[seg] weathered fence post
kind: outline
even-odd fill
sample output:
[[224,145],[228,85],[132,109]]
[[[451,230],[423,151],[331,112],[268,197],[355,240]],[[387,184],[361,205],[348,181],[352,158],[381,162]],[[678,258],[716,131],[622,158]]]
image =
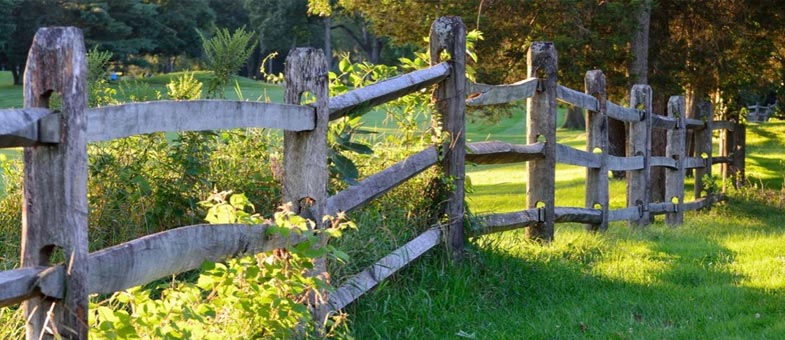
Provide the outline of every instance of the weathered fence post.
[[723,179],[730,177],[735,188],[740,188],[743,186],[745,177],[746,137],[746,124],[739,122],[734,122],[732,131],[726,130],[722,144],[726,153],[725,155],[730,157],[730,162],[722,165]]
[[676,127],[667,132],[667,138],[666,157],[670,157],[676,161],[676,169],[666,169],[665,191],[666,199],[674,204],[674,210],[666,213],[666,223],[670,225],[678,225],[683,223],[683,210],[681,207],[684,197],[684,184],[685,176],[684,161],[686,157],[686,133],[685,100],[683,96],[673,96],[669,98],[668,107],[668,116],[677,120]]
[[[326,207],[328,178],[327,153],[327,129],[329,121],[327,71],[327,67],[323,52],[319,49],[307,48],[296,48],[291,50],[286,60],[285,75],[286,80],[284,97],[285,103],[300,105],[303,94],[307,92],[314,97],[315,101],[312,105],[316,113],[316,122],[314,130],[298,132],[284,131],[284,171],[282,199],[284,203],[291,203],[293,212],[313,221],[317,229],[321,229],[323,225],[322,218]],[[314,301],[314,317],[318,328],[325,321],[326,313],[323,306],[324,301]],[[324,257],[315,261],[314,275],[327,279]]]
[[24,79],[24,103],[26,108],[48,107],[51,95],[55,92],[61,96],[61,101],[60,138],[57,144],[38,145],[24,148],[24,172],[22,258],[22,267],[50,266],[62,260],[67,269],[64,282],[65,294],[62,300],[47,299],[43,297],[35,297],[24,302],[23,307],[27,321],[26,332],[27,339],[87,339],[88,330],[87,257],[88,252],[87,229],[88,225],[87,218],[88,210],[86,189],[87,179],[86,118],[87,97],[86,92],[86,55],[82,32],[75,27],[40,28],[35,36],[28,56]]
[[[433,96],[441,120],[438,124],[434,119],[434,125],[441,124],[441,131],[447,135],[437,136],[449,138],[442,143],[443,160],[441,164],[444,176],[448,177],[451,181],[451,191],[448,195],[445,210],[448,220],[446,243],[453,259],[457,261],[462,260],[464,253],[464,232],[463,227],[464,205],[465,157],[465,118],[466,80],[465,76],[466,34],[465,27],[460,17],[439,17],[432,25],[430,33],[430,65],[436,65],[441,61],[440,52],[444,50],[451,56],[451,70],[449,76],[438,84]],[[433,129],[438,132],[440,128]]]
[[704,167],[695,170],[694,198],[698,199],[707,195],[712,194],[704,190],[705,183],[703,177],[707,176],[711,177],[712,173],[712,129],[713,111],[711,103],[707,101],[700,101],[696,107],[696,118],[702,120],[705,124],[703,128],[696,129],[694,134],[695,144],[695,156],[704,159]]
[[543,151],[545,158],[534,160],[528,162],[527,181],[527,209],[539,208],[539,222],[526,230],[527,237],[538,240],[549,242],[553,240],[555,216],[554,210],[555,192],[556,136],[556,98],[558,61],[557,54],[554,44],[550,42],[533,42],[527,54],[527,77],[539,77],[539,85],[533,96],[527,99],[527,143],[532,144],[541,141],[546,142]]
[[586,230],[597,231],[607,231],[608,223],[609,200],[608,159],[609,152],[608,131],[608,118],[606,114],[606,105],[607,101],[605,76],[601,70],[593,70],[587,72],[585,76],[585,93],[592,95],[598,100],[598,111],[587,110],[586,117],[587,145],[586,150],[593,154],[597,149],[601,158],[600,168],[587,167],[585,202],[585,208],[599,208],[602,212],[602,222],[598,224],[585,224]]
[[627,173],[627,207],[638,207],[640,211],[638,220],[629,220],[630,225],[644,226],[650,223],[649,203],[651,202],[651,179],[652,107],[653,95],[651,87],[647,85],[638,84],[631,87],[630,106],[643,112],[641,121],[630,123],[628,132],[627,157],[643,156],[643,169],[631,171]]

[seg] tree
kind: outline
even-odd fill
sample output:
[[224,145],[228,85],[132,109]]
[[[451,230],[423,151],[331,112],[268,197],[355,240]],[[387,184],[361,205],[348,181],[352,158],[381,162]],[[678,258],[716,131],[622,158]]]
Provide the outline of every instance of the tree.
[[279,57],[272,60],[278,68],[267,72],[274,73],[282,67],[283,59],[291,48],[298,46],[308,46],[319,47],[323,45],[324,30],[323,19],[307,15],[308,5],[307,0],[280,1],[276,0],[245,0],[245,7],[248,13],[251,24],[250,29],[258,34],[258,45],[262,55],[267,55],[274,52],[278,52]]
[[183,55],[191,57],[201,56],[201,42],[198,32],[205,32],[209,34],[214,29],[215,15],[207,0],[192,0],[188,2],[188,6],[184,6],[180,1],[166,0],[157,0],[157,20],[163,28],[158,37],[157,46],[153,52],[166,60],[162,71],[167,72],[173,71],[177,57]]

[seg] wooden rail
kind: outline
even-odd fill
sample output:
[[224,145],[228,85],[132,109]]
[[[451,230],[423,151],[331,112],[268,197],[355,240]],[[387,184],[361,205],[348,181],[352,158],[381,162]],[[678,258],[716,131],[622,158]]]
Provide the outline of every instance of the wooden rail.
[[[86,280],[88,294],[107,294],[140,285],[161,278],[197,268],[205,261],[219,261],[232,257],[254,254],[284,247],[290,244],[294,245],[304,240],[305,236],[293,235],[289,239],[271,238],[266,233],[267,225],[225,224],[227,225],[196,225],[177,228],[146,236],[92,253],[87,257],[88,271]],[[0,272],[0,306],[9,305],[38,294],[43,294],[47,297],[61,299],[65,296],[65,269],[64,264],[52,267],[36,267]],[[41,292],[33,291],[31,287],[37,287]]]
[[443,62],[428,68],[378,82],[374,84],[330,98],[329,108],[330,112],[330,120],[334,120],[347,115],[358,108],[368,108],[382,104],[437,83],[443,80],[449,75],[451,70],[449,63]]
[[279,129],[291,131],[306,131],[314,129],[315,115],[313,108],[305,106],[244,101],[208,100],[195,100],[191,101],[161,101],[134,103],[103,107],[87,110],[87,134],[88,142],[99,141],[106,141],[136,135],[157,132],[201,131],[253,127]]

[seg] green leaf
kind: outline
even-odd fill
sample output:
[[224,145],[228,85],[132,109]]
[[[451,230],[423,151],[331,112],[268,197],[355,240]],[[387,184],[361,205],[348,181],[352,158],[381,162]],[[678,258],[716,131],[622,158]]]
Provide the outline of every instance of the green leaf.
[[356,183],[356,178],[359,177],[359,172],[355,164],[351,160],[344,156],[338,153],[333,153],[331,160],[337,172],[343,180],[348,181],[346,182],[352,181]]

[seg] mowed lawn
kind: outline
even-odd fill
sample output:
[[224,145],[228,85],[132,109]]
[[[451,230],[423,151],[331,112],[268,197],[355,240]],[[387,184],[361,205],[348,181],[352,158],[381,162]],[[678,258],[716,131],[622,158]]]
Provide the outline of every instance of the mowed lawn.
[[[785,149],[785,121],[775,121],[748,125],[747,175],[751,185],[769,190],[752,189],[731,193],[731,199],[706,211],[686,213],[684,225],[673,227],[665,226],[660,215],[651,227],[634,229],[621,222],[612,223],[607,233],[591,234],[576,224],[557,224],[555,243],[544,246],[527,241],[521,230],[469,239],[469,260],[457,265],[449,264],[443,251],[437,250],[347,308],[357,339],[782,339],[785,332],[785,190],[782,186],[785,168],[781,150]],[[473,191],[466,196],[473,213],[505,212],[525,209],[525,164],[466,167]],[[489,126],[469,125],[467,135],[469,141],[494,140],[520,142],[525,134],[525,114],[519,110],[511,117]],[[557,206],[584,206],[585,168],[559,165],[557,169]],[[624,208],[626,184],[624,180],[611,180],[611,208]],[[585,146],[585,132],[558,130],[559,142],[578,148]],[[691,200],[691,183],[687,183],[687,201]]]
[[[661,217],[649,228],[633,229],[622,223],[612,223],[607,233],[590,234],[577,224],[557,224],[556,241],[544,246],[526,241],[521,230],[469,239],[468,259],[460,264],[449,263],[442,247],[438,247],[347,308],[350,332],[355,339],[782,339],[785,329],[785,193],[782,186],[785,169],[781,154],[785,146],[785,121],[749,125],[747,173],[752,183],[770,190],[749,190],[732,194],[730,200],[703,212],[687,212],[684,225],[674,228],[663,225]],[[466,167],[472,190],[466,197],[473,213],[505,212],[525,209],[525,164]],[[525,137],[525,113],[521,109],[493,124],[471,123],[467,128],[468,141],[500,140],[521,143]],[[557,206],[583,206],[585,168],[559,165],[557,175]],[[240,79],[245,98],[269,97],[280,102],[280,88]],[[386,133],[395,129],[380,110],[367,114],[366,125]],[[584,132],[559,130],[559,141],[579,149],[586,143]],[[21,98],[11,98],[18,87],[6,87],[0,71],[0,102],[4,107],[21,105]],[[624,207],[625,181],[611,180],[612,208]],[[163,90],[168,77],[146,79],[150,87]],[[227,97],[237,98],[231,89],[226,90]],[[371,224],[359,228],[375,228]]]

